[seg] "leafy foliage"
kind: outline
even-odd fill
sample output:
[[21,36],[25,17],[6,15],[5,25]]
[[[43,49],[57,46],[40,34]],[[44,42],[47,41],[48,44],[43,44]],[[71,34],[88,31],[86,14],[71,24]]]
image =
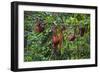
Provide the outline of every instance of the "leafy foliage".
[[[73,13],[64,13],[50,12],[46,12],[24,11],[24,61],[28,62],[31,61],[40,61],[57,60],[64,60],[81,59],[85,59],[90,58],[90,16],[89,14]],[[63,39],[62,40],[61,47],[59,47],[59,44],[60,40],[57,45],[58,47],[56,47],[57,51],[53,47],[54,43],[52,42],[52,38],[54,34],[52,30],[52,26],[53,27],[56,26],[57,34],[56,32],[57,37],[61,32],[62,30],[62,35]],[[74,34],[74,40],[68,40],[73,38],[70,37],[73,37]],[[40,28],[42,29],[40,32]],[[38,24],[40,25],[37,25]]]

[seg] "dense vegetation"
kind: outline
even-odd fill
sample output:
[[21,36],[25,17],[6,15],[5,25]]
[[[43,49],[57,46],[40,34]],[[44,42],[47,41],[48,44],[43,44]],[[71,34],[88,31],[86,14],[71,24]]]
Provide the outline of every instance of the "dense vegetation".
[[86,59],[90,58],[90,16],[89,14],[73,13],[62,13],[46,12],[24,11],[24,61],[28,62],[31,61],[40,61],[57,60],[64,60],[81,59]]

